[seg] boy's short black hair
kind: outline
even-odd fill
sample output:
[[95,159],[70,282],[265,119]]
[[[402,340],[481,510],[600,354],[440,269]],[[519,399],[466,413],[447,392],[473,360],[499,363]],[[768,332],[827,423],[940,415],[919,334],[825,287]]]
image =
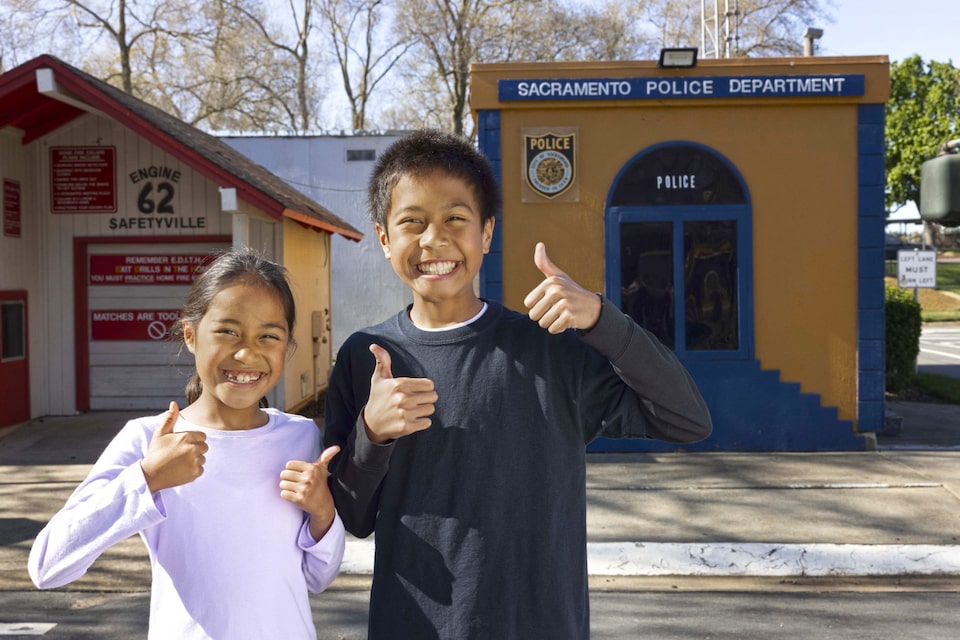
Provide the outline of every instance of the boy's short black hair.
[[413,132],[390,145],[377,161],[369,183],[368,196],[369,215],[373,223],[385,229],[393,190],[399,180],[404,176],[423,177],[435,171],[441,171],[463,180],[472,186],[479,204],[482,226],[489,219],[494,218],[501,205],[500,188],[489,160],[472,144],[465,137],[437,130],[426,129]]

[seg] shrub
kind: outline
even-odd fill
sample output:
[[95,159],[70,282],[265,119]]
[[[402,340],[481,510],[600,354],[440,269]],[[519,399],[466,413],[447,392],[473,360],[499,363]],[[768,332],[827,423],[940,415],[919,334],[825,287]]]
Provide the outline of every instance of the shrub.
[[885,293],[885,326],[886,390],[896,392],[907,386],[915,376],[916,360],[919,353],[919,344],[922,322],[920,304],[914,299],[913,292],[895,287],[887,287]]

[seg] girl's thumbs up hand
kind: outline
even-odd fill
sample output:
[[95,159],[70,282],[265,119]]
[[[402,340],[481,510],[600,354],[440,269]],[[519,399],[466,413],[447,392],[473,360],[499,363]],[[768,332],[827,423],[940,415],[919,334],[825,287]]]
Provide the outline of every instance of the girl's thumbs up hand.
[[430,416],[434,413],[438,396],[435,390],[433,381],[427,378],[394,378],[392,372],[392,363],[389,353],[378,344],[371,344],[369,350],[377,360],[371,377],[370,394],[366,405],[363,410],[363,418],[366,426],[368,439],[377,444],[383,444],[400,437],[429,428],[431,424]]
[[153,434],[146,455],[140,464],[149,489],[153,494],[163,489],[188,483],[194,480],[202,474],[207,450],[206,435],[198,431],[175,432],[174,427],[179,417],[179,410],[176,402],[171,402],[161,425]]
[[326,533],[334,521],[335,507],[327,481],[329,464],[340,450],[340,446],[331,446],[323,451],[318,459],[312,463],[303,461],[289,461],[280,475],[280,497],[299,506],[310,515],[310,532],[314,540],[320,540]]

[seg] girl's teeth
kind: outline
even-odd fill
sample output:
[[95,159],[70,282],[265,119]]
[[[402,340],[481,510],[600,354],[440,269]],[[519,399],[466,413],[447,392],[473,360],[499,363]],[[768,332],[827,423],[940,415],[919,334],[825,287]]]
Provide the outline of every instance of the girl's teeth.
[[262,374],[240,374],[238,375],[226,374],[226,377],[232,381],[239,383],[244,384],[256,381],[260,378]]

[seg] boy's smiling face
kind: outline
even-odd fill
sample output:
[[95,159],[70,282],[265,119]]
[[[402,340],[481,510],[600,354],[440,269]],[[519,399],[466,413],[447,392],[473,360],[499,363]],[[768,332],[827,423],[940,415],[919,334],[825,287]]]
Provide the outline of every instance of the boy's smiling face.
[[437,326],[467,320],[479,311],[480,304],[473,288],[473,281],[481,266],[483,254],[488,253],[495,223],[492,217],[483,225],[479,204],[471,186],[465,181],[441,171],[435,171],[422,177],[403,176],[392,190],[389,211],[386,218],[386,229],[376,224],[376,231],[385,256],[390,260],[394,270],[414,293],[414,323]]

